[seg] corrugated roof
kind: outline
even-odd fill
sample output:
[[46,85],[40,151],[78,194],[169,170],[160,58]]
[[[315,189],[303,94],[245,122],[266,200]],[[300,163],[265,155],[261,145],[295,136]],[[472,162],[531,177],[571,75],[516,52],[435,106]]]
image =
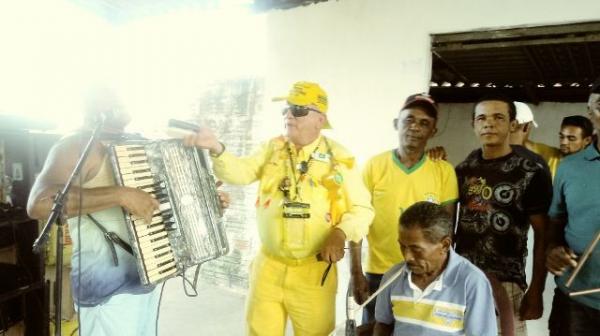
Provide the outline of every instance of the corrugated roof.
[[582,102],[587,100],[590,85],[596,77],[600,76],[600,22],[580,24],[524,28],[437,35],[432,36],[433,67],[431,93],[441,102],[468,102],[476,99],[492,88],[501,88],[515,99],[528,102],[553,101]]

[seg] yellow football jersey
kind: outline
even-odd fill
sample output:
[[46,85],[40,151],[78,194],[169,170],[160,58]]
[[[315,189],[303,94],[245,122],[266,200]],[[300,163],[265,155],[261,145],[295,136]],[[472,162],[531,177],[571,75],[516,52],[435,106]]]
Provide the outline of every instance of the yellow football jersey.
[[454,202],[458,199],[458,192],[457,181],[454,168],[447,162],[442,160],[432,161],[425,154],[419,162],[409,169],[402,165],[394,150],[379,154],[368,161],[363,172],[363,180],[372,197],[372,204],[375,210],[375,215],[367,237],[369,246],[368,259],[365,270],[370,273],[383,274],[392,266],[403,260],[398,243],[398,223],[402,211],[418,201],[427,201],[443,205]]

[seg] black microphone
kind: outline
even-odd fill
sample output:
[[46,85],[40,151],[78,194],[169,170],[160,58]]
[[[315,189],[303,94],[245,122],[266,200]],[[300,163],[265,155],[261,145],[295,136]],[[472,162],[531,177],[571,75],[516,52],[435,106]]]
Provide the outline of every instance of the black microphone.
[[168,127],[173,128],[181,129],[182,130],[195,132],[199,130],[200,126],[196,125],[196,124],[179,120],[173,119],[169,119],[168,123]]

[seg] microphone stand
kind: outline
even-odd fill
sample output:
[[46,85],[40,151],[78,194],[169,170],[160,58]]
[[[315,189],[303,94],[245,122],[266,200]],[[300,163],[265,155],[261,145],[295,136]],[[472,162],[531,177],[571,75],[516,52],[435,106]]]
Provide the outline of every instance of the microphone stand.
[[69,191],[76,176],[78,176],[83,165],[89,153],[92,144],[97,139],[100,132],[104,125],[104,118],[101,118],[83,151],[73,171],[63,189],[58,191],[54,199],[51,211],[47,221],[39,236],[33,244],[33,251],[37,254],[42,253],[48,241],[51,229],[53,223],[56,223],[57,230],[56,259],[55,289],[54,294],[55,316],[55,336],[61,336],[62,284],[63,260],[63,249],[64,245],[63,236],[63,228],[66,221],[65,219],[64,206],[66,204]]

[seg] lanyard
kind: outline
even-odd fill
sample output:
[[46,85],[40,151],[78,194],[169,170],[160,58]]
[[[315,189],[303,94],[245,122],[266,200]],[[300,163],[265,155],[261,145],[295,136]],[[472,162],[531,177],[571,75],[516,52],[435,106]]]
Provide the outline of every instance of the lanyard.
[[[299,184],[302,179],[304,175],[306,175],[310,167],[311,162],[315,153],[317,153],[320,146],[320,142],[316,147],[307,160],[302,161],[296,165],[291,148],[290,142],[288,140],[286,143],[286,148],[288,152],[288,156],[289,160],[291,173],[293,180],[295,192],[294,199],[295,200],[300,197],[299,188]],[[284,194],[288,199],[288,195],[286,195],[286,191],[284,190]],[[296,169],[299,173],[299,176],[296,175]],[[287,191],[289,194],[289,189]]]

